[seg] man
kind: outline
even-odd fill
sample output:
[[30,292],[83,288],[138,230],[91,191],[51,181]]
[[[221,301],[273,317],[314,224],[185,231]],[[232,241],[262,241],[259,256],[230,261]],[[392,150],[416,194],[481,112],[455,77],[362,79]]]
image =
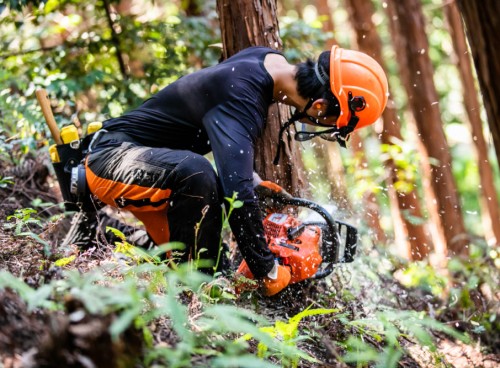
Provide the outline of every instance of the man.
[[[241,252],[255,278],[260,279],[265,295],[274,295],[287,286],[290,280],[290,269],[276,262],[265,241],[261,214],[255,194],[253,181],[254,143],[262,135],[269,106],[273,103],[280,102],[295,108],[296,112],[290,122],[299,121],[328,128],[318,133],[302,132],[301,140],[320,134],[343,142],[354,129],[373,123],[381,114],[387,102],[387,80],[380,66],[367,55],[334,46],[330,52],[322,52],[317,63],[310,61],[296,65],[289,64],[281,53],[265,47],[250,47],[219,64],[183,77],[163,89],[140,106],[122,116],[105,121],[102,129],[94,135],[86,161],[87,181],[92,194],[105,204],[130,211],[143,222],[148,233],[157,245],[175,240],[186,245],[182,260],[202,258],[214,260],[218,257],[224,198],[236,193],[243,206],[232,211],[229,222]],[[217,173],[204,155],[213,152]],[[264,182],[268,186],[279,192],[281,187]]]

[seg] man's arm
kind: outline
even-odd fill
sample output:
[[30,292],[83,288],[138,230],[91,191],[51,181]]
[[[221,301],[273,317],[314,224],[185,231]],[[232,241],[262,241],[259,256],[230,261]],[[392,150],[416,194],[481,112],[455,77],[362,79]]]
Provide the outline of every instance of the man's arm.
[[233,233],[237,241],[239,248],[251,271],[256,278],[264,278],[274,267],[274,256],[267,245],[264,233],[262,215],[253,188],[253,165],[254,151],[251,137],[243,126],[230,115],[221,110],[214,111],[204,119],[204,125],[209,137],[218,173],[225,197],[232,197],[233,193],[237,191],[237,199],[243,202],[243,206],[233,210],[229,222]]

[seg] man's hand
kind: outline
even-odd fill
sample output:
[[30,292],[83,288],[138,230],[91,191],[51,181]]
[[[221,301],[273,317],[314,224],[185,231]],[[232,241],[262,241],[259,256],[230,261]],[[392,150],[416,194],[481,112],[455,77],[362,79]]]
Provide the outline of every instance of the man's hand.
[[262,283],[262,287],[263,291],[266,296],[272,296],[278,293],[284,289],[290,283],[291,277],[290,269],[288,266],[280,265],[276,262],[274,267],[271,271],[267,276],[263,278]]
[[287,266],[279,265],[277,260],[272,270],[264,278],[259,280],[256,282],[250,282],[255,278],[244,260],[240,265],[236,273],[235,278],[236,288],[238,293],[245,291],[255,290],[260,286],[265,296],[272,296],[283,290],[289,283],[291,279],[291,275],[290,268]]
[[276,183],[269,181],[261,181],[254,189],[260,203],[263,208],[269,212],[280,212],[286,205],[283,204],[283,199],[289,199],[293,198],[289,193]]

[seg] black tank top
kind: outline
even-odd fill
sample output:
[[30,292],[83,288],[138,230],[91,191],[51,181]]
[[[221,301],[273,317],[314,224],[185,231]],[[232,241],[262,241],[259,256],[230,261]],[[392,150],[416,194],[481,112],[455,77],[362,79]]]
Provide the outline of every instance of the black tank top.
[[254,140],[261,131],[272,97],[274,83],[264,67],[263,62],[266,55],[278,51],[263,47],[251,47],[238,53],[219,64],[182,77],[160,91],[137,108],[119,117],[106,121],[104,126],[107,130],[125,132],[137,141],[147,146],[187,149],[197,153],[204,154],[212,150],[207,142],[208,136],[203,126],[216,121],[203,121],[213,109],[223,107],[225,111],[230,112],[235,124],[240,124],[248,130]]

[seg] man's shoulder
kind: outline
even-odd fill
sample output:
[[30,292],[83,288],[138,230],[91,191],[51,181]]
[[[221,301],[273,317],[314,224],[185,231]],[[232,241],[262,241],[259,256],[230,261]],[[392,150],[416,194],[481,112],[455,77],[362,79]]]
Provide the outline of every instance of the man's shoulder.
[[233,57],[252,56],[262,56],[266,55],[270,53],[283,54],[278,50],[276,50],[269,47],[263,46],[252,46],[247,48],[246,48],[233,55]]

